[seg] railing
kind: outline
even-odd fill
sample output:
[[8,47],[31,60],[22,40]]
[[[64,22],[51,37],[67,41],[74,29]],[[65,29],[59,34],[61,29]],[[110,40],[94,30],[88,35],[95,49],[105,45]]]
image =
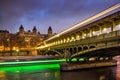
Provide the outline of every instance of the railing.
[[[73,48],[77,46],[81,46],[83,48],[83,46],[88,45],[89,48],[90,46],[89,45],[91,44],[95,46],[95,49],[99,49],[106,48],[114,47],[118,46],[118,42],[120,41],[120,30],[116,31],[115,31],[108,33],[95,36],[82,39],[70,42],[66,43],[58,44],[59,45],[54,45],[44,48],[44,50],[48,50],[48,49],[52,50],[56,50],[59,49],[57,50],[62,49]],[[86,50],[85,52],[90,52],[88,51],[93,50],[88,48],[90,50]],[[83,52],[78,53],[80,54]],[[83,50],[82,51],[84,52]]]
[[90,37],[83,39],[78,40],[67,43],[60,44],[52,46],[50,47],[63,47],[63,45],[66,46],[74,45],[72,46],[77,45],[79,45],[91,43],[102,41],[104,41],[111,38],[111,39],[117,37],[119,37],[120,35],[120,30],[119,30],[117,31],[116,31],[108,33],[95,36],[91,37]]

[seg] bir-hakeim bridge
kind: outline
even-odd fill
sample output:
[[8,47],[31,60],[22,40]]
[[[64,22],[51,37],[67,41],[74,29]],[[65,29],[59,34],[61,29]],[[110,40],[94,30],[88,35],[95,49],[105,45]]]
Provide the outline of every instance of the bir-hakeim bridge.
[[116,5],[99,13],[94,16],[91,17],[75,25],[68,29],[63,31],[52,37],[46,40],[45,41],[45,45],[37,47],[39,53],[40,51],[41,53],[42,54],[46,54],[51,55],[57,53],[67,59],[67,60],[72,62],[74,60],[81,61],[79,60],[83,59],[83,61],[97,60],[108,60],[112,59],[112,57],[120,54],[120,3]]

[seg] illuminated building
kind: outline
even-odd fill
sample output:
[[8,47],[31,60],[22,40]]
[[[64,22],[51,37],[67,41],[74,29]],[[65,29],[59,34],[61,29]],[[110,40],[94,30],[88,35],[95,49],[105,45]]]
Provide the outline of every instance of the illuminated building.
[[[9,31],[5,30],[0,30],[0,51],[1,53],[5,52],[3,53],[8,53],[9,51],[13,52],[10,54],[4,54],[7,55],[16,55],[14,54],[12,53],[16,51],[16,52],[23,51],[23,52],[18,55],[23,55],[28,53],[29,51],[34,50],[35,50],[35,47],[39,45],[42,45],[43,44],[43,40],[44,40],[51,37],[52,36],[53,36],[52,32],[52,28],[50,26],[48,29],[48,34],[41,34],[36,28],[36,26],[33,27],[32,32],[31,30],[25,31],[23,25],[20,25],[19,30],[19,31],[13,34],[14,33],[9,33]],[[1,55],[3,55],[2,53]],[[24,52],[25,51],[27,52]]]

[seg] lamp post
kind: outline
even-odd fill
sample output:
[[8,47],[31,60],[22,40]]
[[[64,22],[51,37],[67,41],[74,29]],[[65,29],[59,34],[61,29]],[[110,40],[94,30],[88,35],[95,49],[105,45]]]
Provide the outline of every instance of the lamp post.
[[16,52],[17,52],[16,57],[16,61],[19,61],[18,57],[19,53],[19,49],[17,49]]

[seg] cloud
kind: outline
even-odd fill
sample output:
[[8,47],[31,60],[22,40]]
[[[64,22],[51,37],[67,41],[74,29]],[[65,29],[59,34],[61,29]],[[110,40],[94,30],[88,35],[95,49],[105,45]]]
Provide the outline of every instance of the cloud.
[[[71,23],[71,21],[75,22],[75,21],[77,22],[84,18],[85,18],[97,12],[97,11],[105,9],[106,7],[110,7],[110,6],[120,2],[119,0],[85,0],[0,0],[0,29],[10,29],[12,32],[13,30],[13,29],[11,30],[11,27],[16,29],[14,29],[14,30],[18,29],[19,25],[21,24],[25,25],[26,28],[31,25],[32,28],[34,25],[39,26],[43,26],[39,28],[42,28],[44,30],[43,28],[45,28],[47,32],[48,25],[49,26],[54,24],[55,27],[55,24],[58,28],[58,23],[60,28],[60,26],[63,26],[59,24],[63,24],[64,27],[67,27],[67,25],[75,24],[76,23]],[[57,30],[57,28],[55,29]]]
[[[61,16],[60,17],[65,15],[69,15],[71,14],[72,16],[72,12],[74,15],[74,12],[79,11],[78,7],[79,9],[82,5],[80,4],[76,4],[76,1],[73,0],[69,1],[71,0],[68,1],[66,0],[50,0],[52,1],[48,0],[34,0],[36,1],[30,0],[1,0],[0,5],[1,9],[0,10],[2,12],[0,16],[3,20],[6,20],[6,18],[11,19],[9,18],[14,18],[18,17],[18,18],[22,16],[27,15],[35,16],[37,12],[38,14],[39,12],[39,16],[43,16],[52,15],[57,17]],[[81,1],[77,0],[79,2]]]

